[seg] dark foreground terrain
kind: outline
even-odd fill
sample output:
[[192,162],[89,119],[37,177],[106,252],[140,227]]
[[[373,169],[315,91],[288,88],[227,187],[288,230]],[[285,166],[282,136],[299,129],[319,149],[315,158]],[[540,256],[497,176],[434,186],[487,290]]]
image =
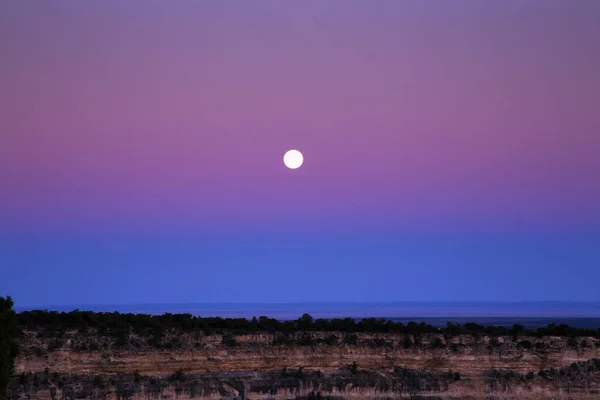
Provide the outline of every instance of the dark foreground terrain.
[[295,321],[281,322],[263,317],[249,321],[241,319],[197,318],[190,315],[165,315],[157,317],[125,314],[23,312],[18,315],[21,351],[8,392],[8,399],[185,399],[196,398],[219,399],[388,399],[401,398],[424,399],[600,399],[600,331],[591,329],[578,329],[554,325],[529,331],[518,325],[511,327],[485,327],[475,324],[449,324],[444,328],[414,323],[405,324],[375,319],[356,322],[350,319],[314,320],[307,314]]

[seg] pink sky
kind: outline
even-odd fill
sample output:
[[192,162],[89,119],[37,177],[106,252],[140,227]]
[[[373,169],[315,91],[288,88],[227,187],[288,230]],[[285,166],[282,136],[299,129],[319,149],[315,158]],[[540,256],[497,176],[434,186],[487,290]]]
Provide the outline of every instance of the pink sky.
[[[209,226],[235,231],[261,226],[292,230],[288,225],[320,230],[335,226],[416,229],[421,227],[457,229],[598,229],[600,218],[600,2],[580,1],[415,2],[285,2],[251,3],[200,2],[89,2],[5,3],[0,14],[0,193],[0,220],[8,221],[11,230],[78,230],[142,228],[159,230]],[[305,154],[305,165],[295,172],[284,169],[281,158],[292,147]]]

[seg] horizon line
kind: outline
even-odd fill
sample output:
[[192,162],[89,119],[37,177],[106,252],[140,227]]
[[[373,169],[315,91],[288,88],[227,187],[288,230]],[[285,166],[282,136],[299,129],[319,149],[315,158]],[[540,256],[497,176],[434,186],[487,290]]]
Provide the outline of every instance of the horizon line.
[[407,305],[518,305],[555,304],[600,305],[600,301],[536,300],[496,301],[484,301],[470,300],[468,301],[360,301],[307,301],[285,302],[172,302],[152,303],[148,302],[132,303],[86,303],[76,304],[72,303],[37,305],[15,305],[14,309],[31,309],[40,310],[45,308],[60,307],[77,307],[73,309],[80,309],[80,307],[114,307],[165,306],[218,306],[222,305],[227,306],[239,305],[248,306],[286,306],[295,305],[299,306],[306,305]]

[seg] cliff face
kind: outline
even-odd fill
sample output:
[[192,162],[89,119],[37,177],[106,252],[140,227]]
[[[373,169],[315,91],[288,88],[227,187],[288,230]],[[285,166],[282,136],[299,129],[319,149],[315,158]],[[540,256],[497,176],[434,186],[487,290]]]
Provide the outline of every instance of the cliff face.
[[287,399],[315,395],[366,399],[420,396],[424,398],[530,398],[534,399],[553,398],[600,399],[600,342],[594,338],[569,339],[562,337],[530,338],[456,336],[449,339],[439,335],[426,335],[416,338],[404,335],[359,333],[351,335],[329,332],[299,333],[289,336],[279,334],[223,335],[179,334],[171,349],[155,349],[143,339],[131,335],[119,346],[110,338],[93,333],[66,332],[62,337],[43,337],[33,330],[21,336],[22,351],[16,363],[16,374],[9,391],[9,398],[72,399],[173,397],[183,398],[208,398]]

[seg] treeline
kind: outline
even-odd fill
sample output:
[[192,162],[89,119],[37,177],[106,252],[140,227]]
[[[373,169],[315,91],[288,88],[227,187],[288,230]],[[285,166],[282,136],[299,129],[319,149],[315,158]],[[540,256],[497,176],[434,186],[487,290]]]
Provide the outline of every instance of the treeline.
[[207,336],[217,333],[246,334],[262,332],[288,334],[305,331],[334,331],[348,333],[370,332],[375,333],[391,333],[417,335],[432,333],[442,334],[449,337],[461,335],[516,336],[531,336],[600,337],[600,330],[576,328],[565,325],[550,324],[546,327],[527,331],[523,325],[517,324],[510,327],[496,326],[485,326],[474,323],[461,324],[450,322],[443,328],[438,328],[424,322],[409,322],[405,324],[381,318],[367,318],[357,321],[351,318],[321,319],[313,319],[308,313],[295,320],[281,321],[263,316],[250,320],[243,318],[198,317],[190,314],[172,314],[168,313],[161,315],[110,313],[83,311],[61,312],[36,310],[20,312],[16,317],[20,329],[37,330],[50,336],[73,330],[85,331],[91,329],[95,330],[98,334],[117,336],[128,333],[160,335],[168,331],[191,332],[201,332]]

